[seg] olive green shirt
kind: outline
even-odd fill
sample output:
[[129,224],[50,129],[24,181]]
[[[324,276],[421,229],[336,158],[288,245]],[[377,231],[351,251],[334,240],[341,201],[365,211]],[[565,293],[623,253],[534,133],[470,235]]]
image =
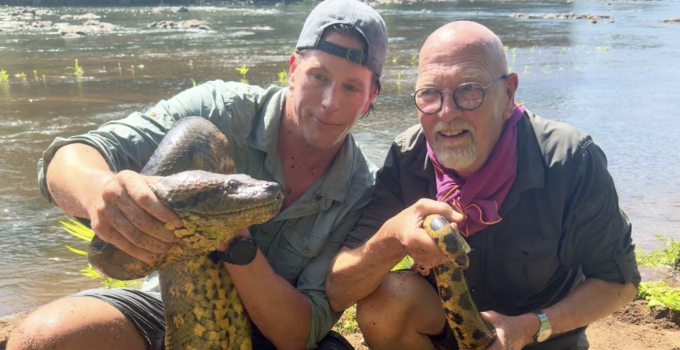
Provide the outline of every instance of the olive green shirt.
[[[48,165],[58,148],[71,143],[85,143],[99,150],[114,172],[128,169],[140,172],[163,137],[176,121],[186,116],[200,116],[212,121],[230,140],[230,156],[234,161],[237,172],[247,174],[256,179],[278,182],[285,189],[282,168],[277,151],[278,132],[287,89],[272,87],[266,89],[233,82],[213,81],[185,91],[168,100],[162,101],[144,113],[134,113],[124,119],[110,122],[87,134],[64,138],[57,138],[44,153],[38,164],[38,174],[42,195],[52,202],[46,183],[45,174]],[[325,281],[331,260],[340,249],[348,233],[358,219],[361,209],[367,205],[377,169],[365,156],[349,133],[327,174],[313,184],[303,196],[266,223],[249,228],[260,250],[276,273],[294,286],[307,297],[311,308],[311,326],[306,348],[314,348],[338,320],[341,314],[331,310],[325,290]]]

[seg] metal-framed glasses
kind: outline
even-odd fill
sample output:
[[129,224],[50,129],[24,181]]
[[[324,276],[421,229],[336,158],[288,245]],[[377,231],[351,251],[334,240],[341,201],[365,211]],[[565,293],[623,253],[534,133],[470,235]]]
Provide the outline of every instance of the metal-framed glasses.
[[483,102],[485,95],[485,90],[497,82],[506,78],[509,75],[505,74],[500,77],[493,80],[486,86],[473,82],[464,83],[451,90],[442,91],[432,87],[422,87],[411,94],[414,98],[415,104],[419,111],[425,114],[435,114],[442,110],[444,95],[448,93],[452,93],[454,103],[460,110],[471,111],[477,109]]

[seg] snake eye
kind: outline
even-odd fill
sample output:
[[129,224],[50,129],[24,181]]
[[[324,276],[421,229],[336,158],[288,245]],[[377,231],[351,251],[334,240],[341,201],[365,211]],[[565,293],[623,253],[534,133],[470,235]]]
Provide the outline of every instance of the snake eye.
[[230,190],[234,190],[238,188],[238,182],[234,180],[230,180],[227,185],[228,189]]

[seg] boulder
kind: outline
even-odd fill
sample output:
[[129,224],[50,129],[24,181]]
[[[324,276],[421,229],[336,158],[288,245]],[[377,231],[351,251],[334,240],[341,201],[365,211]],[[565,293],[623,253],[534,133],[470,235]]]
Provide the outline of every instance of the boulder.
[[680,17],[673,17],[671,18],[665,19],[660,22],[662,23],[669,23],[680,24]]

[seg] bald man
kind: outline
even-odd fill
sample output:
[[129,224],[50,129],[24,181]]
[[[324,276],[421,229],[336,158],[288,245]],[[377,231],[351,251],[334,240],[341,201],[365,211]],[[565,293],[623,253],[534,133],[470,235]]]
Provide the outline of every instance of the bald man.
[[585,327],[633,300],[640,278],[635,261],[630,222],[620,208],[614,184],[608,172],[605,155],[590,136],[567,125],[540,118],[515,101],[519,75],[508,72],[502,42],[492,31],[474,22],[452,22],[436,30],[422,46],[414,102],[420,123],[396,137],[378,177],[372,200],[331,265],[326,287],[331,307],[339,311],[357,302],[357,320],[366,340],[373,349],[458,349],[445,319],[432,274],[408,272],[389,272],[405,255],[411,255],[420,271],[427,271],[446,259],[421,226],[426,216],[437,212],[456,224],[471,247],[469,268],[465,272],[470,292],[483,317],[495,327],[497,337],[490,349],[588,349]]

